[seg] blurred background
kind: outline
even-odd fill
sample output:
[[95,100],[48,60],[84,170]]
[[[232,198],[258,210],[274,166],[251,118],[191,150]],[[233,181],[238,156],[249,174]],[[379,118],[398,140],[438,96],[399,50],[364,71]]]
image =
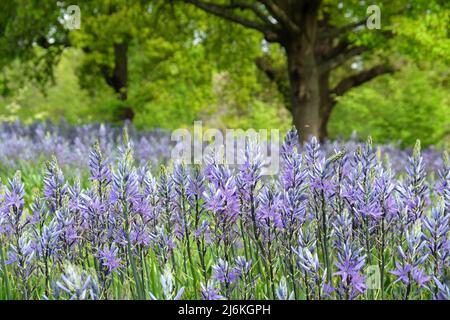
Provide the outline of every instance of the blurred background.
[[[121,0],[74,1],[0,0],[0,122],[67,121],[70,125],[103,122],[119,125],[130,120],[138,130],[190,128],[195,120],[202,120],[205,126],[217,128],[277,128],[285,132],[294,124],[301,132],[306,119],[308,131],[325,139],[349,138],[353,133],[363,140],[370,134],[377,143],[399,142],[402,147],[412,146],[417,138],[426,146],[448,147],[450,136],[450,22],[450,2],[431,0],[364,1],[342,0],[307,1],[297,0],[234,1],[230,0],[141,1]],[[380,28],[369,29],[367,19],[378,12],[366,10],[373,4],[378,5]]]

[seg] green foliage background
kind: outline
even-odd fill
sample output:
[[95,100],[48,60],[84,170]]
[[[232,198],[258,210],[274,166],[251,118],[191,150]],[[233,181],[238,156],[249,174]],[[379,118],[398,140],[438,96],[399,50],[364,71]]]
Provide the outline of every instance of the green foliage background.
[[[191,126],[194,120],[202,120],[206,126],[221,128],[276,128],[286,131],[293,123],[279,91],[255,65],[255,59],[266,53],[280,66],[286,63],[284,55],[278,46],[265,44],[259,33],[214,17],[186,5],[160,6],[161,1],[78,1],[82,9],[82,29],[68,32],[58,22],[58,9],[52,1],[28,1],[18,0],[2,4],[0,20],[0,122],[20,119],[25,122],[48,119],[59,122],[63,118],[72,123],[103,121],[114,121],[114,114],[123,104],[101,76],[102,68],[113,65],[113,42],[128,41],[129,80],[127,104],[132,106],[136,114],[134,124],[139,128],[174,128]],[[380,43],[374,32],[355,36],[355,44],[372,44],[379,49],[370,57],[363,56],[342,67],[338,75],[352,74],[361,65],[370,65],[375,59],[389,58],[401,65],[401,70],[395,74],[382,76],[352,90],[340,99],[332,114],[329,126],[330,138],[349,137],[354,131],[363,139],[370,134],[376,142],[401,141],[403,146],[411,146],[417,138],[425,145],[449,146],[450,115],[449,65],[450,61],[449,10],[443,10],[438,1],[417,1],[413,5],[419,11],[429,8],[425,16],[398,16],[386,28],[395,32],[397,38],[389,45]],[[337,23],[346,23],[350,14],[357,12],[364,14],[366,6],[359,1],[347,1],[343,7],[336,1],[325,1],[327,8],[333,8],[332,17]],[[45,50],[36,45],[40,34],[57,41],[67,36],[72,47],[58,47]],[[394,5],[380,4],[383,12],[396,10],[402,0]],[[25,44],[17,42],[17,38],[26,39]],[[110,12],[111,3],[115,6],[114,12]]]
[[411,146],[419,138],[424,145],[443,142],[449,130],[450,108],[450,97],[448,87],[448,77],[442,69],[432,70],[422,70],[414,65],[408,65],[402,71],[390,76],[384,76],[374,80],[369,84],[351,91],[340,99],[335,111],[329,128],[334,136],[341,135],[348,138],[354,130],[362,136],[370,135],[377,141],[401,140],[403,146]]

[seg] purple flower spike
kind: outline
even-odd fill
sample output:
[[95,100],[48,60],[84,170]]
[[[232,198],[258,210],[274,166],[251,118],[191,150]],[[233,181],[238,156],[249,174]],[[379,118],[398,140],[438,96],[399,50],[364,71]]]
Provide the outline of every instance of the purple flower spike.
[[103,266],[107,268],[109,274],[115,271],[119,268],[121,264],[121,260],[118,256],[118,248],[112,245],[109,248],[105,246],[104,248],[99,250],[98,256]]

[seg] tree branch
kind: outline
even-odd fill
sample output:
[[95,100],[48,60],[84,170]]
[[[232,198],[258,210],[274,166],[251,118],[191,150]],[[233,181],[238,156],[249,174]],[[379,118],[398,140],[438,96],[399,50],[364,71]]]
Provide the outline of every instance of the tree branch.
[[259,18],[268,25],[270,25],[274,27],[274,28],[278,28],[278,26],[272,22],[266,14],[260,9],[256,3],[240,2],[232,2],[231,4],[224,6],[224,7],[232,9],[250,10],[251,11]]
[[355,29],[365,26],[367,20],[366,16],[364,19],[357,21],[341,27],[332,27],[327,25],[327,30],[323,32],[318,36],[321,38],[337,38],[348,33],[349,31],[353,31]]
[[[233,12],[233,8],[240,8],[236,4],[226,5],[220,5],[208,2],[197,0],[183,0],[183,1],[191,4],[207,12],[217,16],[242,25],[249,28],[259,31],[264,34],[267,41],[272,42],[278,42],[279,38],[277,34],[273,24],[264,23],[260,23],[252,20],[247,19],[238,15]],[[249,6],[244,4],[245,7]],[[243,5],[241,2],[241,7]]]
[[353,57],[361,54],[369,50],[369,48],[365,46],[343,47],[338,46],[332,49],[330,53],[326,55],[323,62],[320,63],[320,72],[326,72],[334,69],[338,67],[344,63],[349,59]]
[[[346,38],[341,40],[340,40],[338,44],[323,54],[323,58],[319,61],[320,67],[320,71],[323,72],[329,71],[338,67],[351,58],[373,49],[373,48],[365,46],[355,46]],[[379,32],[385,39],[389,39],[394,36],[393,32],[389,30],[384,31]],[[321,42],[326,42],[326,39],[322,39]]]
[[[340,27],[328,25],[328,21],[326,21],[326,28],[319,36],[319,38],[335,38],[346,37],[349,32],[360,30],[364,30],[366,27],[366,23],[369,16],[365,16],[361,18],[361,19]],[[406,6],[401,9],[390,15],[391,16],[396,16],[403,15],[413,7]],[[390,32],[382,32],[389,37]]]
[[398,70],[399,68],[388,65],[378,65],[371,68],[372,69],[365,70],[359,73],[348,77],[341,80],[331,92],[333,94],[337,96],[341,96],[351,89],[355,87],[359,86],[381,75],[385,74],[392,73]]
[[293,33],[297,34],[301,32],[299,26],[294,23],[285,12],[283,9],[282,9],[276,4],[270,0],[260,0],[260,2],[264,4],[264,5],[267,9],[279,23],[286,27],[291,33]]

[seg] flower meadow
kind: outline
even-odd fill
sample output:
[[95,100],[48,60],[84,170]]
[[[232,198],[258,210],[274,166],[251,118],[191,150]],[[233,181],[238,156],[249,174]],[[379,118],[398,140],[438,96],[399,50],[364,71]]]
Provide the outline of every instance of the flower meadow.
[[[117,145],[121,144],[122,132],[122,127],[115,127],[109,124],[87,124],[76,126],[71,125],[63,121],[57,125],[50,122],[35,122],[26,126],[18,121],[10,123],[0,123],[0,167],[20,169],[23,164],[38,164],[44,162],[53,156],[57,157],[60,166],[80,170],[84,169],[87,163],[86,159],[91,147],[96,141],[100,142],[103,152],[111,156],[117,151]],[[145,132],[136,130],[132,125],[127,123],[126,127],[134,144],[134,154],[136,161],[140,164],[149,163],[156,167],[161,163],[166,163],[170,156],[170,132],[159,129]]]
[[[91,147],[97,140],[100,144],[103,152],[111,159],[117,157],[118,145],[122,144],[122,135],[123,127],[112,126],[111,124],[88,124],[73,126],[64,121],[57,124],[46,122],[36,122],[26,125],[17,121],[10,123],[6,122],[0,123],[0,168],[5,170],[16,169],[24,170],[24,166],[41,165],[47,160],[54,156],[58,159],[59,165],[63,168],[68,168],[82,174],[86,168],[88,155]],[[171,141],[171,132],[159,128],[149,131],[139,131],[130,124],[125,124],[134,146],[133,154],[138,165],[151,164],[155,169],[161,164],[167,164],[171,157],[171,148],[176,144]],[[399,143],[376,145],[381,157],[389,157],[392,169],[396,172],[404,171],[412,150],[399,148]],[[349,152],[353,152],[359,144],[359,139],[355,133],[349,140],[325,141],[320,147],[327,156],[334,153],[336,149],[345,149]],[[422,150],[422,157],[426,171],[437,172],[442,166],[442,154],[432,146]]]
[[[29,190],[27,176],[19,171],[8,178],[3,176],[0,191],[0,299],[245,299],[450,299],[450,165],[447,154],[434,151],[427,156],[421,152],[419,141],[412,152],[372,145],[370,138],[366,143],[327,143],[322,147],[314,137],[300,147],[296,130],[288,131],[280,150],[280,173],[274,176],[262,176],[263,165],[257,145],[249,142],[245,149],[244,164],[229,166],[217,161],[219,153],[208,155],[202,165],[172,164],[168,159],[168,139],[163,134],[145,141],[135,133],[118,138],[117,130],[103,127],[79,127],[70,133],[47,133],[38,126],[17,131],[4,129],[0,139],[1,153],[5,154],[7,144],[23,147],[24,152],[9,152],[8,165],[14,166],[13,156],[48,157],[39,175],[42,184]],[[61,162],[86,171],[88,178],[67,178]],[[48,150],[38,146],[48,144]]]

